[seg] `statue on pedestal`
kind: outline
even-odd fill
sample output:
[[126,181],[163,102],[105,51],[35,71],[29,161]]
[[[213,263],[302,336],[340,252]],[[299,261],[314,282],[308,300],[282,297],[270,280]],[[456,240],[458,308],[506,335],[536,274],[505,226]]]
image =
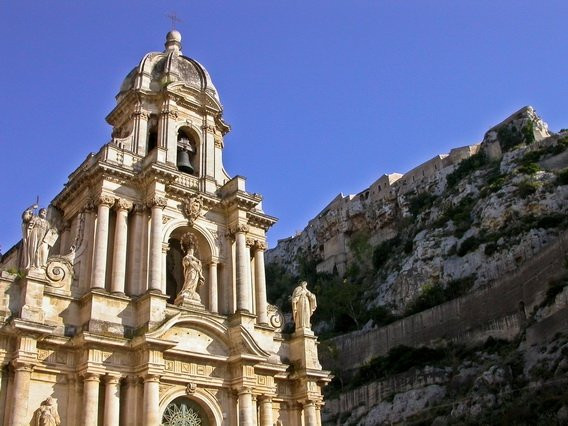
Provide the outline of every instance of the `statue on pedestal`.
[[34,204],[26,209],[22,215],[22,249],[21,266],[23,269],[36,268],[46,268],[49,248],[53,246],[58,236],[57,230],[51,226],[47,218],[47,210],[44,208],[40,209],[38,215],[34,215],[34,210],[38,208],[38,204]]
[[317,306],[316,298],[314,294],[307,289],[307,281],[301,281],[292,294],[292,311],[296,330],[306,329],[311,330],[310,318]]
[[176,304],[183,304],[184,301],[200,304],[201,303],[201,299],[198,293],[199,287],[204,283],[204,279],[202,269],[202,263],[196,256],[198,245],[197,239],[194,234],[187,232],[181,237],[181,246],[185,254],[182,260],[184,275],[184,283],[182,288],[175,301]]
[[61,423],[60,417],[58,413],[57,402],[55,398],[49,397],[42,402],[39,408],[35,411],[33,416],[32,425],[37,426],[59,426]]

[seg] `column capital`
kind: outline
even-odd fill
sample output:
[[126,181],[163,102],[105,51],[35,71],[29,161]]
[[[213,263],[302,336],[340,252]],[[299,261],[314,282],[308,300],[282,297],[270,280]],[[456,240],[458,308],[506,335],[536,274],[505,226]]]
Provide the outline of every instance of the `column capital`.
[[266,242],[259,240],[255,240],[253,246],[256,251],[264,251],[267,249],[267,245]]
[[122,198],[117,198],[114,206],[117,211],[128,211],[132,209],[133,205],[134,204],[130,201]]
[[170,244],[168,243],[162,243],[162,253],[167,253],[170,249]]
[[162,209],[166,207],[167,203],[167,199],[165,197],[158,195],[154,195],[154,196],[150,198],[147,202],[148,207],[152,208],[157,207]]
[[248,233],[249,231],[249,227],[247,224],[243,223],[239,223],[234,225],[229,228],[229,234],[236,235],[234,234],[241,233]]
[[161,376],[157,374],[149,373],[144,376],[144,382],[155,382],[159,383],[160,382],[160,378]]
[[127,375],[125,378],[126,383],[130,386],[139,384],[141,382],[141,378],[137,375]]
[[90,382],[88,381],[95,382],[100,382],[100,374],[91,372],[87,372],[83,373],[83,380],[86,382]]
[[14,360],[10,363],[15,372],[16,371],[27,372],[31,373],[34,369],[34,365],[28,362],[26,362],[19,360]]
[[242,387],[237,390],[237,393],[239,396],[245,394],[251,394],[252,396],[252,389],[249,387]]
[[98,206],[102,206],[111,207],[115,202],[115,198],[109,195],[105,194],[100,194],[96,199],[95,201]]
[[273,396],[271,395],[267,395],[263,394],[258,396],[259,401],[263,403],[271,403],[273,399]]
[[118,376],[108,374],[104,376],[104,380],[106,384],[118,384],[121,378],[122,377]]
[[252,238],[246,238],[246,240],[245,242],[247,247],[252,248],[255,244],[255,240]]
[[136,214],[142,214],[146,211],[147,207],[145,204],[138,203],[134,203],[136,204],[133,204],[133,213]]

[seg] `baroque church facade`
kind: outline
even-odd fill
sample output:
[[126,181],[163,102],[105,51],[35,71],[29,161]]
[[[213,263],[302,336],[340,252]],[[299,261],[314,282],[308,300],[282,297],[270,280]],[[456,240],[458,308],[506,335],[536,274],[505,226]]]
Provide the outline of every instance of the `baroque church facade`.
[[46,210],[33,205],[22,214],[22,241],[4,255],[0,264],[0,424],[14,426],[34,424],[93,425],[316,426],[321,424],[322,389],[331,377],[318,362],[317,339],[311,330],[309,318],[317,302],[304,283],[293,294],[295,330],[291,335],[282,333],[283,314],[267,303],[264,264],[267,231],[277,220],[263,212],[261,195],[247,192],[242,176],[230,177],[223,168],[224,135],[231,129],[223,119],[219,95],[203,65],[182,54],[180,32],[168,32],[164,51],[148,53],[126,77],[117,96],[117,105],[106,118],[113,129],[112,140],[80,165]]

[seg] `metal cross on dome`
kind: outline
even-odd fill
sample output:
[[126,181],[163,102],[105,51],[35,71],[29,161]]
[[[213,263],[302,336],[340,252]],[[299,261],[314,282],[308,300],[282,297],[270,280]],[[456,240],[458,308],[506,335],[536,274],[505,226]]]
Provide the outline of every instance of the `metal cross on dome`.
[[166,15],[172,22],[172,30],[175,30],[175,24],[176,22],[179,23],[183,21],[179,18],[178,17],[175,12],[172,12]]

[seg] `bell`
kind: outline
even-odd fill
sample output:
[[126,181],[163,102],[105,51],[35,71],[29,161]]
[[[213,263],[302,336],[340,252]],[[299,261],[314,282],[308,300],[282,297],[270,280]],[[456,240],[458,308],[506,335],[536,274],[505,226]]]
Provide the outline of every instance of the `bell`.
[[193,174],[194,173],[194,169],[190,161],[190,155],[188,151],[184,149],[179,149],[177,155],[177,168],[181,171],[189,174]]

